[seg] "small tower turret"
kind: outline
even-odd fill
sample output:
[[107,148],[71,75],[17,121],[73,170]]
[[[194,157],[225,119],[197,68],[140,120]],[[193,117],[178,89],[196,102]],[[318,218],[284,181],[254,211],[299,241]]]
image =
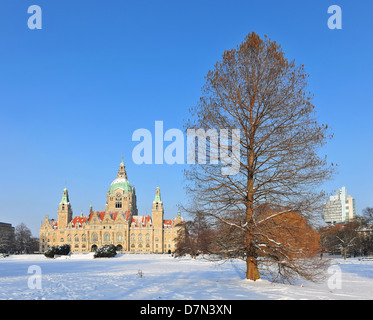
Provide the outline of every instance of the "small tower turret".
[[66,188],[64,188],[62,198],[58,208],[57,215],[58,213],[58,229],[63,229],[67,228],[67,225],[71,222],[73,213],[70,202],[69,201],[69,197],[68,192]]
[[163,231],[163,224],[164,212],[163,203],[161,200],[160,190],[158,186],[156,189],[155,197],[153,202],[152,211],[152,221],[154,229],[155,245],[155,252],[162,253],[164,244],[163,238],[164,240]]

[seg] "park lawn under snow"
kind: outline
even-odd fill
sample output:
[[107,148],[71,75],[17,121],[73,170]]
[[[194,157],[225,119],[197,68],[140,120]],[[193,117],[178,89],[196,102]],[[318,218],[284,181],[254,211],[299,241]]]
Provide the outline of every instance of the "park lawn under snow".
[[[244,279],[245,264],[239,260],[220,263],[209,261],[200,257],[195,260],[188,258],[174,258],[168,255],[118,255],[114,258],[93,259],[92,254],[77,254],[70,257],[62,257],[54,259],[48,259],[42,255],[22,255],[0,258],[0,299],[122,299],[127,300],[160,299],[175,300],[196,299],[207,300],[228,299],[232,300],[247,299],[373,299],[373,261],[367,261],[334,259],[331,265],[338,265],[342,271],[342,287],[338,289],[330,289],[328,285],[328,277],[333,276],[327,274],[325,281],[318,283],[313,283],[306,281],[299,281],[294,285],[273,283],[265,278],[255,282]],[[29,267],[33,265],[39,266],[42,274],[41,289],[29,289],[28,284],[29,277],[34,274],[28,274]]]

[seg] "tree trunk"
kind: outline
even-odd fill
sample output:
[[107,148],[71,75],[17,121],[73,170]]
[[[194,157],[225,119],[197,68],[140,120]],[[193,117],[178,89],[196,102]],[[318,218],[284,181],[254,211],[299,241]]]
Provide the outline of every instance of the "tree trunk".
[[256,258],[248,256],[246,259],[246,279],[252,280],[255,281],[259,279],[260,279]]

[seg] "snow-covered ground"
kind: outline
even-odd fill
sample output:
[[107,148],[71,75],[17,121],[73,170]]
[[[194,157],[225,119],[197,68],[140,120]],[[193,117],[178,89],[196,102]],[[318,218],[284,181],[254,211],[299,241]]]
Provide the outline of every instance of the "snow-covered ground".
[[[242,261],[220,263],[208,261],[202,258],[195,260],[188,258],[174,258],[167,255],[119,255],[114,258],[93,259],[92,254],[86,255],[73,255],[69,258],[63,257],[49,260],[42,255],[23,255],[0,258],[0,299],[121,299],[130,300],[157,299],[178,300],[193,299],[209,300],[228,299],[232,300],[247,299],[373,299],[373,261],[367,261],[334,259],[331,264],[338,269],[330,269],[324,282],[316,283],[301,281],[294,285],[273,283],[265,278],[255,282],[244,280],[244,265]],[[41,272],[41,278],[36,277],[37,272]],[[341,273],[335,272],[341,269]]]

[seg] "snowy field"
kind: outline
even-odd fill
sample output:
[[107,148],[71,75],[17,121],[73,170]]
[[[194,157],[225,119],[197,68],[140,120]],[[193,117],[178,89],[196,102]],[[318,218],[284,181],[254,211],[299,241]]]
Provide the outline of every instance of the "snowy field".
[[[337,284],[330,279],[336,274],[327,274],[325,281],[318,283],[312,283],[305,281],[299,281],[294,285],[273,283],[266,278],[255,282],[244,280],[244,265],[242,261],[220,263],[208,261],[202,258],[195,260],[188,258],[173,258],[167,255],[119,255],[114,258],[93,259],[91,254],[85,255],[73,255],[69,258],[63,257],[49,260],[42,255],[23,255],[0,258],[0,299],[20,299],[24,300],[35,299],[52,299],[56,300],[65,299],[81,299],[168,300],[212,300],[227,299],[231,300],[252,299],[359,299],[373,299],[373,261],[361,261],[351,258],[346,261],[339,259],[332,260],[332,266],[338,266],[342,272],[340,276],[341,282]],[[36,269],[41,273],[41,282],[34,278]]]

